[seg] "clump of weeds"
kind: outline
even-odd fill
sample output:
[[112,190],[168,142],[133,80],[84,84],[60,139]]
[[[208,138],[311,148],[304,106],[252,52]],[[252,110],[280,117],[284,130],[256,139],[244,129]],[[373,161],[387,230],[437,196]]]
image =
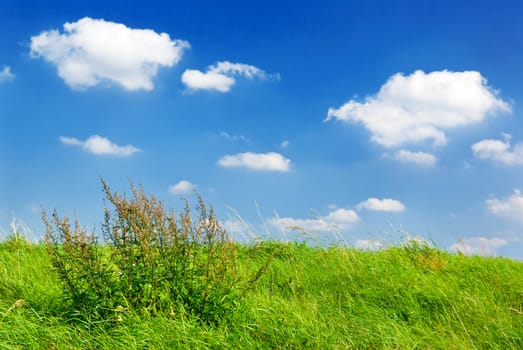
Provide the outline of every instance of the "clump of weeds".
[[71,311],[83,319],[98,321],[118,322],[127,315],[182,317],[196,318],[206,324],[215,325],[233,321],[245,314],[244,296],[267,269],[270,259],[256,267],[238,268],[238,245],[231,240],[227,232],[221,227],[213,209],[207,207],[200,196],[194,212],[186,200],[184,210],[178,214],[165,210],[164,204],[153,195],[147,196],[141,186],[137,188],[131,184],[132,195],[128,198],[112,191],[107,183],[102,179],[103,191],[112,208],[105,207],[105,215],[102,227],[103,238],[87,232],[76,220],[72,226],[67,216],[60,217],[55,209],[50,218],[44,210],[42,215],[46,226],[45,240],[54,267],[58,273]]

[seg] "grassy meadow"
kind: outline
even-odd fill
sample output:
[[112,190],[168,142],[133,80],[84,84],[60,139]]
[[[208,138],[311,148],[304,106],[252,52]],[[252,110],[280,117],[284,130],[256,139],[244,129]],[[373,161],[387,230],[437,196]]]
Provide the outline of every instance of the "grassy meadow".
[[523,263],[509,259],[452,254],[438,249],[420,239],[407,239],[397,245],[375,251],[364,251],[341,245],[326,247],[314,246],[301,242],[288,243],[263,240],[249,244],[234,243],[222,228],[212,208],[207,207],[201,198],[194,210],[188,203],[180,214],[166,211],[162,202],[131,185],[131,197],[112,191],[102,178],[105,197],[112,207],[106,207],[101,237],[88,234],[85,229],[54,211],[49,218],[44,210],[45,238],[41,243],[32,243],[23,238],[14,225],[12,235],[0,242],[0,349],[398,349],[523,349]]
[[502,258],[471,257],[456,255],[416,244],[389,248],[374,252],[357,250],[345,247],[316,248],[296,243],[263,242],[251,245],[238,245],[238,263],[240,267],[248,257],[249,263],[262,265],[270,257],[270,264],[244,299],[245,309],[233,322],[220,324],[205,324],[189,314],[149,315],[128,311],[111,320],[90,319],[72,312],[63,287],[44,243],[32,244],[15,235],[0,244],[0,349],[209,349],[516,349],[523,349],[523,263]]

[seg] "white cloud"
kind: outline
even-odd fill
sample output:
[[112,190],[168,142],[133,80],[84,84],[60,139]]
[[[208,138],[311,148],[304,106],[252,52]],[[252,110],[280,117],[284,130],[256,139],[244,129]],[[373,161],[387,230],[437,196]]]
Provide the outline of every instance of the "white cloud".
[[11,68],[8,66],[4,66],[2,70],[1,72],[0,70],[0,82],[4,82],[13,80],[15,76],[11,71]]
[[235,240],[238,239],[249,242],[260,241],[261,237],[252,224],[248,223],[242,219],[237,218],[233,219],[232,218],[224,221],[220,221],[221,227],[227,231]]
[[302,230],[309,232],[332,232],[347,229],[360,220],[359,217],[355,211],[341,208],[330,212],[328,215],[319,217],[314,219],[303,219],[288,217],[275,217],[268,220],[269,224],[283,231],[295,229]]
[[283,148],[284,149],[288,147],[290,143],[288,140],[283,140],[285,141],[282,141],[280,145],[282,149]]
[[357,240],[354,245],[356,249],[376,251],[382,249],[384,246],[382,242],[378,240],[374,240],[369,239],[365,240]]
[[41,57],[57,66],[59,76],[71,87],[75,89],[84,89],[98,85],[103,81],[110,81],[118,84],[128,90],[152,90],[154,86],[152,79],[157,75],[159,67],[171,67],[180,61],[183,50],[189,47],[188,42],[180,40],[172,40],[168,34],[164,33],[159,34],[152,30],[146,29],[133,29],[119,23],[85,17],[76,22],[64,23],[64,34],[56,30],[45,31],[31,38],[31,56],[36,57]]
[[347,225],[349,225],[355,222],[359,221],[359,217],[356,212],[352,210],[340,208],[329,213],[325,218],[328,222],[334,222],[338,224]]
[[83,141],[75,138],[62,136],[59,138],[62,143],[68,145],[81,147],[85,151],[89,153],[100,155],[130,156],[137,152],[142,151],[133,145],[119,146],[108,139],[97,135],[91,135],[87,140]]
[[187,69],[182,75],[182,82],[188,87],[193,90],[215,90],[221,92],[228,92],[231,86],[235,84],[235,79],[231,77],[216,73],[211,72],[203,73],[198,70]]
[[[228,208],[228,214],[227,212],[228,219],[224,220],[220,220],[220,225],[229,233],[236,239],[240,239],[244,241],[252,242],[262,240],[262,236],[252,223],[245,221],[242,217],[236,210],[232,208]],[[269,231],[264,221],[261,227],[261,231],[265,233],[266,238],[272,237]]]
[[215,90],[219,92],[228,92],[235,83],[235,76],[242,76],[250,79],[257,78],[264,79],[269,76],[262,70],[254,66],[246,64],[223,61],[225,62],[219,62],[215,65],[210,65],[205,73],[198,70],[188,69],[182,74],[181,80],[190,90]]
[[240,167],[254,170],[275,171],[286,172],[290,171],[291,161],[280,154],[275,152],[263,153],[257,153],[247,152],[234,155],[226,155],[217,161],[219,165],[225,167]]
[[238,63],[233,63],[226,61],[222,61],[224,62],[219,62],[215,65],[209,67],[208,71],[211,72],[221,74],[241,76],[244,76],[250,79],[257,77],[263,79],[266,77],[266,73],[262,70],[254,66],[246,64]]
[[253,230],[252,226],[244,221],[239,220],[227,219],[229,220],[221,221],[220,223],[223,228],[228,232],[234,234],[240,234],[253,231]]
[[370,198],[362,202],[357,205],[358,210],[365,209],[374,211],[397,212],[401,212],[405,210],[405,206],[401,202],[397,200],[386,198],[382,199],[374,198]]
[[402,162],[413,163],[420,166],[429,167],[434,167],[437,162],[437,158],[433,155],[429,153],[421,152],[414,152],[406,150],[398,150],[393,156],[394,159]]
[[326,120],[336,119],[346,122],[360,122],[372,133],[371,140],[386,147],[393,147],[408,143],[432,140],[433,144],[439,146],[446,144],[447,140],[445,130],[481,122],[488,116],[501,112],[510,112],[511,108],[506,102],[497,97],[497,93],[487,85],[487,81],[479,72],[473,71],[458,72],[438,71],[427,73],[419,70],[410,75],[397,74],[391,77],[380,89],[376,95],[367,97],[363,103],[352,100],[338,108],[329,108]]
[[190,182],[186,180],[181,180],[181,181],[174,185],[169,186],[168,191],[171,194],[177,195],[178,194],[185,194],[190,193],[195,190],[197,186]]
[[487,199],[485,202],[488,209],[492,214],[501,217],[517,221],[523,222],[523,197],[520,190],[515,189],[513,195],[505,199],[496,199],[498,198]]
[[511,139],[511,134],[503,134],[504,140],[505,141],[489,139],[483,140],[471,146],[474,154],[477,158],[497,161],[509,165],[523,165],[523,143],[515,144],[512,148],[510,143]]
[[472,237],[474,238],[462,239],[459,243],[455,243],[450,246],[449,250],[456,253],[460,253],[466,255],[481,255],[486,256],[491,255],[495,255],[497,248],[507,245],[509,243],[504,239],[496,238]]
[[226,132],[222,131],[221,133],[220,131],[220,136],[232,141],[237,141],[250,142],[250,140],[246,137],[242,135],[232,135]]

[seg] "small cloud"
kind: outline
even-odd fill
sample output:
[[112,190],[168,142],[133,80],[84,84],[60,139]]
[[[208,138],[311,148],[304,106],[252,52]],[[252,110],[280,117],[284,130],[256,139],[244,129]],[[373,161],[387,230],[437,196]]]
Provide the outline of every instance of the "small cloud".
[[465,255],[479,255],[486,256],[495,255],[497,248],[507,245],[508,243],[505,239],[497,238],[474,237],[461,240],[457,243],[452,244],[449,249],[452,252],[459,253]]
[[198,70],[187,69],[182,75],[182,82],[188,87],[192,90],[215,90],[222,93],[230,91],[231,86],[235,84],[235,79],[231,77],[222,74],[210,72],[204,73]]
[[244,168],[253,170],[272,171],[286,172],[290,171],[291,161],[280,154],[275,152],[263,153],[255,153],[248,152],[232,155],[226,155],[218,160],[218,164],[223,167],[231,167]]
[[384,246],[382,242],[383,241],[367,239],[365,240],[357,240],[354,245],[355,249],[376,251],[382,249]]
[[[259,241],[262,236],[252,223],[247,221],[234,209],[229,207],[227,215],[228,219],[224,220],[220,220],[221,227],[225,229],[235,240],[238,239],[249,242]],[[268,227],[263,220],[261,228],[265,234],[267,238],[271,237],[271,233],[268,231]],[[260,216],[261,219],[261,213]]]
[[132,145],[120,146],[112,142],[108,139],[97,135],[91,135],[87,140],[83,141],[75,138],[69,137],[60,136],[60,140],[63,144],[73,146],[78,146],[82,148],[86,152],[98,155],[103,155],[126,156],[130,156],[137,152],[140,152],[141,150]]
[[247,222],[242,219],[234,218],[235,219],[230,218],[230,219],[220,222],[221,227],[224,229],[235,238],[239,238],[248,241],[254,241],[258,240],[260,236],[256,230],[253,225]]
[[15,77],[15,75],[11,72],[11,68],[8,66],[3,66],[2,72],[1,70],[0,73],[0,82],[5,82],[13,80]]
[[252,230],[252,226],[244,221],[238,220],[229,219],[224,221],[220,222],[221,226],[228,232],[234,234],[239,234],[251,231]]
[[180,61],[183,51],[190,46],[188,42],[181,40],[172,40],[168,34],[164,33],[159,34],[149,29],[138,29],[130,28],[123,24],[85,17],[75,22],[63,24],[64,33],[55,30],[45,31],[31,38],[30,51],[32,57],[40,57],[56,66],[60,77],[73,89],[81,90],[96,86],[104,81],[114,82],[127,90],[151,90],[155,87],[152,80],[156,77],[159,67],[171,67]]
[[356,212],[352,210],[341,208],[333,211],[328,214],[325,218],[327,222],[334,222],[343,225],[343,226],[352,224],[360,220],[360,219]]
[[231,75],[236,76],[243,76],[250,79],[257,77],[261,79],[266,79],[267,75],[264,71],[254,66],[246,64],[238,63],[233,63],[226,61],[219,62],[215,65],[208,68],[208,71],[214,73]]
[[427,73],[419,70],[409,75],[397,74],[391,77],[379,90],[377,94],[366,98],[364,102],[358,102],[352,99],[338,108],[329,108],[326,121],[334,119],[344,122],[351,122],[360,123],[372,133],[371,140],[385,147],[394,147],[409,143],[413,143],[431,140],[435,146],[441,146],[447,144],[446,130],[471,125],[483,121],[490,115],[511,111],[509,104],[498,97],[497,92],[487,85],[487,80],[477,71],[452,72],[444,70]]
[[197,188],[197,186],[186,180],[181,180],[181,181],[174,185],[169,186],[168,191],[169,193],[174,195],[191,193],[192,192]]
[[494,215],[499,217],[506,218],[511,220],[518,221],[523,223],[523,197],[519,189],[515,189],[513,195],[505,199],[496,199],[498,198],[487,199],[485,202],[488,210]]
[[395,212],[401,212],[405,210],[405,206],[401,202],[397,200],[386,198],[382,199],[374,198],[370,198],[362,202],[357,205],[357,209],[360,210],[365,209],[374,211]]
[[248,143],[251,141],[246,137],[242,135],[232,135],[226,132],[222,131],[219,135],[224,138],[233,141],[242,141]]
[[510,165],[523,165],[523,143],[519,143],[511,146],[511,134],[503,134],[504,139],[503,141],[490,139],[483,140],[471,146],[474,154],[477,158],[495,161]]
[[434,167],[437,162],[437,158],[433,154],[422,152],[414,152],[407,150],[399,150],[393,155],[393,159],[403,162],[409,163],[413,163],[420,166],[427,167]]
[[283,140],[285,141],[282,141],[280,145],[282,149],[286,149],[289,145],[291,143],[287,140]]
[[309,232],[332,232],[347,229],[360,220],[360,219],[356,212],[352,210],[341,208],[330,212],[328,215],[312,219],[303,219],[288,217],[275,217],[268,220],[268,223],[282,231],[286,231],[295,229],[302,230]]
[[265,79],[270,76],[262,70],[257,67],[251,65],[239,63],[232,63],[227,61],[223,61],[213,65],[209,66],[206,72],[192,69],[187,69],[182,75],[181,81],[191,90],[213,90],[224,93],[229,91],[232,86],[236,82],[235,78],[240,76],[249,79],[259,78],[260,79]]

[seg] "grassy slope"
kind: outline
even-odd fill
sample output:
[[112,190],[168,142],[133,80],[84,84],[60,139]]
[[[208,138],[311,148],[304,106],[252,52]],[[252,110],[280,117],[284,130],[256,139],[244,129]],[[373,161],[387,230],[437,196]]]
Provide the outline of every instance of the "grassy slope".
[[44,246],[11,241],[0,244],[0,349],[124,348],[128,349],[217,348],[287,348],[458,349],[523,349],[523,263],[499,258],[462,257],[431,249],[392,248],[374,253],[343,248],[313,249],[304,245],[265,243],[248,251],[262,260],[269,254],[275,255],[270,268],[247,298],[250,310],[247,315],[232,326],[204,327],[192,320],[180,319],[126,317],[119,325],[111,327],[101,324],[87,324],[64,319],[61,291]]

